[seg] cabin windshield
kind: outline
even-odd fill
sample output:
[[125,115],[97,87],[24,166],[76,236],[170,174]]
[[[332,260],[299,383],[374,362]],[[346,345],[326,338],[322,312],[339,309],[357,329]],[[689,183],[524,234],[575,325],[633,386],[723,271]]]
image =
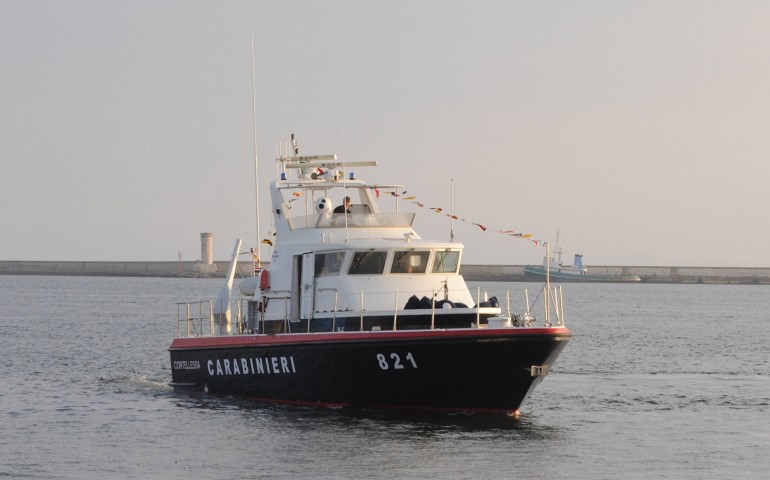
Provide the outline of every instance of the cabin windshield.
[[383,273],[387,256],[387,251],[376,251],[373,249],[366,251],[358,251],[354,253],[350,266],[347,273],[351,275],[364,274],[368,275],[375,274],[381,274]]
[[[435,251],[428,249],[400,249],[392,250],[371,248],[373,249],[352,251],[346,271],[348,275],[370,275],[393,274],[458,273],[461,250],[441,250]],[[335,276],[342,273],[346,257],[346,250],[327,252],[315,252],[315,277]]]
[[395,251],[390,273],[426,273],[430,251],[417,251],[414,249],[409,250]]
[[459,256],[460,252],[456,250],[448,250],[444,251],[440,251],[436,252],[432,270],[432,273],[456,273],[459,265]]
[[339,275],[345,255],[344,251],[336,251],[338,252],[320,253],[315,253],[315,277]]

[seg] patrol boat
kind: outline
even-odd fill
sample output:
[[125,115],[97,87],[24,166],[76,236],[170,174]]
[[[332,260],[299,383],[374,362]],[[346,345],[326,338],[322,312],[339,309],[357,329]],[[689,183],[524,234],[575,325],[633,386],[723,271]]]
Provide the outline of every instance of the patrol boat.
[[[351,167],[377,166],[376,162],[340,162],[336,156],[278,155],[278,178],[270,184],[274,229],[263,243],[274,244],[268,269],[255,268],[253,276],[242,279],[239,286],[243,298],[229,299],[241,241],[236,243],[225,287],[218,300],[178,304],[177,335],[169,346],[173,388],[180,391],[204,391],[214,395],[229,395],[276,403],[339,407],[518,414],[519,407],[544,377],[572,335],[564,324],[559,292],[545,287],[543,325],[535,326],[531,315],[511,315],[510,306],[470,291],[460,273],[463,244],[423,240],[412,227],[415,214],[399,211],[397,195],[378,195],[382,191],[402,191],[403,185],[374,185],[342,172]],[[394,203],[389,211],[381,210],[377,200]]]

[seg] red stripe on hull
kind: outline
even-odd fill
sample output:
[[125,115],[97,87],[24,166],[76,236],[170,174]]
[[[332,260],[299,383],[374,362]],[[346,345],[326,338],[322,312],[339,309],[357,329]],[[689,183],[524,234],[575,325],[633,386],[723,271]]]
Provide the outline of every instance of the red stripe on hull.
[[353,343],[363,341],[397,340],[444,339],[469,338],[505,338],[539,336],[545,335],[554,336],[571,336],[570,330],[565,327],[542,327],[538,328],[477,329],[427,330],[347,332],[319,333],[301,333],[266,335],[245,335],[198,337],[185,337],[175,338],[172,342],[169,350],[205,348],[260,346],[277,346],[307,344],[340,343]]

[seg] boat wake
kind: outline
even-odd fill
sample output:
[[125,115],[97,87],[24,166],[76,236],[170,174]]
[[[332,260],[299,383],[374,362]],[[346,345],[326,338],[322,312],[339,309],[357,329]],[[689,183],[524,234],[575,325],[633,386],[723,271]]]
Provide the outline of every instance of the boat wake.
[[102,388],[111,390],[115,393],[142,393],[164,395],[174,391],[166,379],[160,378],[150,378],[144,375],[132,376],[123,375],[112,378],[98,377],[98,385]]

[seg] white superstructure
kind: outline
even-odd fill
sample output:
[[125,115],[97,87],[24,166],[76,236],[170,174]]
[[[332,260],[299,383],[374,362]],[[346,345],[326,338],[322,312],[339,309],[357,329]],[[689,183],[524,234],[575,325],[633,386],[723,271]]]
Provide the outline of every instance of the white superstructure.
[[[275,231],[269,242],[274,245],[269,268],[269,288],[263,283],[264,320],[307,320],[334,312],[334,316],[355,315],[402,310],[412,295],[442,301],[438,308],[470,308],[477,304],[459,273],[463,244],[425,241],[412,228],[414,214],[400,212],[398,206],[399,198],[388,194],[379,199],[387,211],[378,204],[379,193],[403,190],[403,185],[372,185],[342,172],[343,163],[331,155],[308,157],[279,157],[280,178],[271,184],[272,210]],[[347,163],[345,167],[376,166],[374,162]],[[350,204],[345,211],[345,197],[350,197]]]

